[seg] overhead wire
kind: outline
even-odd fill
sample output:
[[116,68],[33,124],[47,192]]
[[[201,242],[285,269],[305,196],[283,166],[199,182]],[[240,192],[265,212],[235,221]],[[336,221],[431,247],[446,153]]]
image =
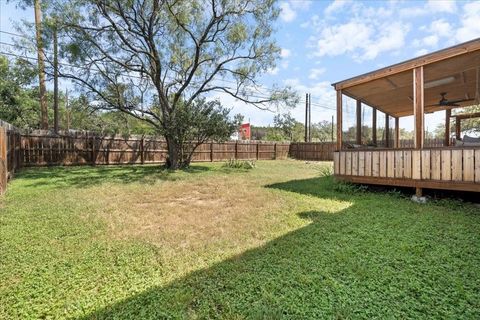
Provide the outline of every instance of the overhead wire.
[[[63,62],[58,62],[58,65],[84,70],[88,70],[93,71],[98,73],[103,71],[94,68],[84,67],[71,64]],[[3,54],[20,58],[37,61],[38,59],[33,57],[23,56],[18,54],[1,51],[0,50],[0,54]],[[271,98],[266,95],[266,92],[262,92],[256,88],[247,87],[247,88],[256,90],[261,94],[257,95],[249,94],[250,97],[261,99],[266,99]],[[30,48],[23,46],[6,42],[0,41],[0,45],[5,45],[16,48],[18,47],[29,50]],[[310,104],[316,108],[332,110],[337,110],[333,107],[325,106],[314,102]],[[21,34],[0,30],[0,33],[7,34],[13,36],[29,39],[27,36]],[[261,89],[269,93],[275,93],[276,89],[262,86]],[[225,79],[216,79],[215,81],[226,83],[236,84],[236,82],[231,80]],[[142,77],[136,76],[129,74],[128,75],[120,73],[119,75],[132,78],[138,79],[142,79]],[[215,89],[211,91],[213,91],[225,93],[226,92],[220,89]],[[305,103],[305,100],[299,99],[298,103]]]

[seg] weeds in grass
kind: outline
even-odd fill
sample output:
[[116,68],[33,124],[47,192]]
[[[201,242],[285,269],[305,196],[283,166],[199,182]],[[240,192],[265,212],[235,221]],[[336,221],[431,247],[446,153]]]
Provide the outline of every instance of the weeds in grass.
[[246,160],[230,159],[225,162],[223,166],[228,168],[239,169],[248,169],[246,170],[254,169],[256,166],[256,162],[253,160]]

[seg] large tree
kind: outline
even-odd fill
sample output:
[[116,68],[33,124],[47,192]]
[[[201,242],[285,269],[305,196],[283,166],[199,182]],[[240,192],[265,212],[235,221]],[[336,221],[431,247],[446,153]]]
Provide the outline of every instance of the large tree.
[[[165,137],[168,147],[168,164],[175,169],[188,165],[191,154],[197,145],[209,138],[218,137],[220,132],[201,126],[211,126],[211,119],[226,119],[225,110],[199,99],[219,92],[264,109],[271,107],[273,103],[293,104],[298,99],[287,88],[272,90],[267,95],[257,82],[259,76],[274,65],[280,51],[272,38],[272,24],[279,14],[274,0],[212,0],[208,1],[192,0],[73,0],[55,8],[60,11],[63,48],[65,56],[73,67],[61,66],[61,76],[74,80],[98,100],[97,107],[108,110],[119,110],[151,124]],[[185,134],[185,132],[208,132],[208,138],[203,133],[201,142],[195,134]],[[184,139],[195,139],[193,147]]]

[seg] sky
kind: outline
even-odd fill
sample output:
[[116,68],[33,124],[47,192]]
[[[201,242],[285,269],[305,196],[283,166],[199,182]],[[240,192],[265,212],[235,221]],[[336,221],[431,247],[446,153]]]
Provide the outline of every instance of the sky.
[[[441,0],[425,1],[353,1],[347,0],[323,1],[293,0],[278,2],[281,12],[279,18],[275,23],[276,30],[275,37],[282,50],[280,59],[275,67],[262,77],[261,82],[266,88],[288,85],[297,90],[302,98],[300,103],[290,111],[297,120],[303,121],[305,109],[304,102],[306,92],[311,93],[312,109],[312,122],[331,119],[335,112],[335,92],[331,84],[338,81],[463,42],[480,37],[480,1],[445,1]],[[232,113],[241,113],[254,125],[272,125],[274,113],[257,109],[225,95],[217,94],[223,105],[233,108]],[[21,10],[4,0],[0,0],[0,30],[14,32],[13,24],[21,19],[33,21],[33,9]],[[436,123],[443,122],[444,113],[435,113],[427,116],[426,120],[432,129]],[[354,124],[353,102],[347,102],[347,124]],[[414,121],[410,116],[400,121],[401,127],[411,130]],[[10,42],[9,35],[0,34],[0,42]]]

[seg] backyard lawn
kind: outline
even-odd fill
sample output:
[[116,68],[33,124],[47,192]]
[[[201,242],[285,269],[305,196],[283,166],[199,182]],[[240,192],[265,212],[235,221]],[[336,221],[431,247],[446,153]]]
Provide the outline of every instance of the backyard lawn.
[[10,184],[6,195],[0,198],[0,319],[69,318],[161,319],[166,318],[284,319],[325,318],[423,318],[480,319],[480,208],[471,204],[452,201],[432,201],[425,205],[414,203],[397,192],[371,192],[335,183],[331,177],[323,175],[330,163],[311,163],[289,160],[257,162],[257,168],[250,170],[224,168],[221,163],[195,164],[189,171],[169,172],[156,166],[68,167],[23,170]]

